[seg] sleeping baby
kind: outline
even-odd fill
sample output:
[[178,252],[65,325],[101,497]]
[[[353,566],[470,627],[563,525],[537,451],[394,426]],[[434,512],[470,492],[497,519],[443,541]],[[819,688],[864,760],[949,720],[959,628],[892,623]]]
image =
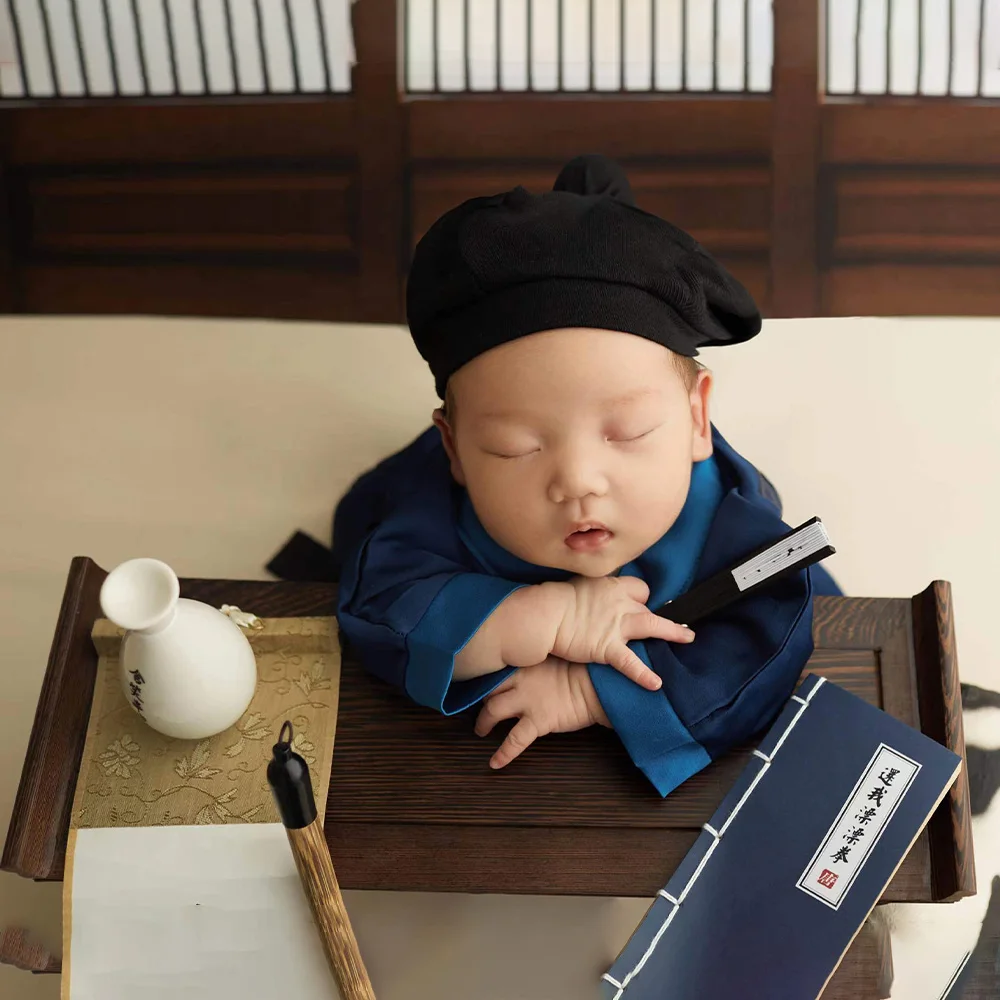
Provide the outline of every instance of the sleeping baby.
[[568,163],[551,191],[535,196],[522,189],[468,201],[439,218],[416,247],[407,289],[408,322],[415,344],[432,371],[442,403],[425,433],[360,478],[339,504],[334,520],[334,555],[340,586],[337,620],[367,669],[429,708],[450,715],[477,705],[476,733],[485,737],[502,721],[514,723],[490,761],[495,769],[508,765],[541,737],[598,724],[613,729],[635,764],[663,797],[710,761],[765,729],[790,694],[812,650],[812,598],[840,591],[819,565],[794,573],[700,621],[697,633],[652,611],[789,530],[771,484],[725,441],[711,421],[712,374],[695,360],[699,348],[742,343],[761,331],[760,314],[746,290],[685,232],[635,207],[627,179],[616,163],[586,155]]

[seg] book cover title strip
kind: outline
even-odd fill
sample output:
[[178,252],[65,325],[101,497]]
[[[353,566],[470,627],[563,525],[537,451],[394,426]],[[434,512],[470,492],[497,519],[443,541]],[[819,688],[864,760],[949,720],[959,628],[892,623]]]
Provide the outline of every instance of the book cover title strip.
[[875,752],[820,846],[796,884],[799,889],[835,910],[839,907],[857,878],[921,768],[920,764],[883,743]]

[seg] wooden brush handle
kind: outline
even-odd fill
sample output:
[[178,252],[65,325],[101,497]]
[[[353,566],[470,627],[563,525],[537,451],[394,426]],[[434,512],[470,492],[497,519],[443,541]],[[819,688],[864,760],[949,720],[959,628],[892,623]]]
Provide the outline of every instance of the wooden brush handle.
[[344,1000],[376,1000],[343,900],[320,822],[318,818],[306,827],[299,829],[286,829],[293,856],[320,932],[329,963]]

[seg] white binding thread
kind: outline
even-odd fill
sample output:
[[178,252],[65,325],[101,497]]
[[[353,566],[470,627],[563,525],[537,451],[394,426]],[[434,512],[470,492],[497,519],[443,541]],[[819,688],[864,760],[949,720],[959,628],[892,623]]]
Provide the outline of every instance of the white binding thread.
[[825,683],[826,678],[820,677],[805,699],[795,695],[791,698],[801,705],[772,750],[769,757],[755,749],[754,755],[762,759],[764,763],[718,833],[707,823],[702,827],[714,837],[708,849],[679,897],[675,899],[663,888],[656,893],[674,904],[672,910],[654,936],[648,948],[632,970],[618,983],[606,973],[601,977],[618,989],[612,1000],[621,1000],[629,983],[639,973],[653,953],[656,946],[706,865],[711,855],[720,842],[722,837],[769,767],[781,746],[799,720],[818,689]]
[[721,833],[717,831],[709,824],[705,823],[702,828],[707,832],[713,836],[717,840],[721,838]]
[[720,833],[724,834],[735,817],[770,766],[770,761],[764,763],[755,776],[753,780],[722,827]]
[[680,908],[679,902],[672,909],[670,913],[655,935],[646,952],[642,957],[636,967],[628,974],[617,988],[618,990],[613,1000],[618,1000],[622,997],[627,986],[631,980],[639,971],[654,951],[656,946]]
[[812,689],[807,696],[806,701],[811,702],[817,690],[826,682],[826,678],[821,676],[814,687]]
[[718,839],[713,839],[706,852],[678,899],[678,903],[682,904],[691,890],[714,851],[721,841]]

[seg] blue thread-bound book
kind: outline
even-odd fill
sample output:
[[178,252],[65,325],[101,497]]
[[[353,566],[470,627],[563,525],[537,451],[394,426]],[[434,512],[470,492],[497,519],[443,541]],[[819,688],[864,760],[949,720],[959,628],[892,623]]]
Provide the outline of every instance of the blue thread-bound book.
[[961,757],[842,688],[808,674],[756,751],[745,769],[603,979],[602,996],[609,1000],[810,1000],[818,998],[903,859],[960,772]]

